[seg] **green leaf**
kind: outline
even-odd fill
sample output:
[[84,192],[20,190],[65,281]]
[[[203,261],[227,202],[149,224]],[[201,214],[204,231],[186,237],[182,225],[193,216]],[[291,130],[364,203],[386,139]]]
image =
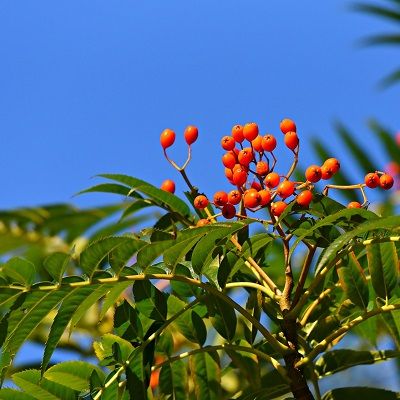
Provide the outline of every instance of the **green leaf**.
[[26,286],[30,286],[34,281],[35,276],[36,272],[35,267],[33,263],[25,259],[18,257],[13,257],[4,264],[1,271],[14,282],[19,283]]
[[370,4],[356,4],[352,6],[357,11],[381,17],[396,21],[400,21],[400,12],[397,11],[393,9],[379,6]]
[[77,391],[81,391],[88,390],[90,378],[94,370],[103,380],[105,377],[103,372],[100,368],[83,361],[67,361],[55,365],[45,372],[44,377],[48,380],[70,388]]
[[382,243],[371,244],[366,246],[367,251],[368,267],[370,272],[372,285],[377,295],[383,299],[389,299],[398,282],[399,274],[398,270],[399,268],[399,261],[395,244],[392,242],[388,242]]
[[81,191],[76,194],[78,195],[93,192],[110,193],[123,195],[124,196],[128,196],[130,193],[130,189],[129,187],[118,184],[110,183],[105,183],[103,184],[99,184],[91,187],[87,189]]
[[374,35],[364,40],[365,44],[370,45],[399,45],[400,43],[400,35],[392,34],[382,34],[380,35]]
[[315,363],[315,370],[320,377],[330,375],[357,365],[374,364],[378,362],[383,361],[400,356],[400,351],[394,350],[366,351],[345,349],[339,349],[337,350],[329,351],[323,354]]
[[132,237],[131,240],[124,242],[115,248],[111,251],[109,259],[110,265],[114,272],[118,275],[120,272],[126,265],[136,252],[137,252],[147,244],[146,242]]
[[365,387],[349,387],[345,388],[340,388],[334,389],[324,394],[321,400],[347,400],[352,399],[375,400],[397,400],[400,398],[399,394],[394,392],[382,389]]
[[136,178],[125,175],[119,174],[102,174],[98,176],[108,179],[114,180],[127,185],[131,187],[130,193],[140,192],[147,195],[160,206],[168,209],[186,217],[190,215],[190,210],[186,203],[180,199],[176,196],[168,192],[162,190],[146,182]]
[[218,297],[211,294],[207,297],[206,302],[209,315],[211,318],[212,325],[213,325],[220,335],[229,341],[232,341],[236,333],[237,319],[234,309],[229,305]]
[[92,243],[81,253],[80,258],[80,266],[87,276],[92,277],[94,273],[104,259],[115,249],[119,246],[129,242],[133,241],[133,239],[124,235],[119,237],[108,237],[100,239]]
[[121,337],[131,342],[136,341],[143,338],[143,328],[137,312],[125,299],[115,310],[114,317],[114,328],[117,334]]
[[157,241],[153,243],[149,243],[141,248],[137,255],[137,265],[142,268],[145,268],[151,265],[152,262],[159,257],[168,249],[175,244],[175,240],[160,240],[162,241]]
[[0,390],[0,400],[35,400],[35,397],[17,390],[9,388],[4,388]]
[[171,395],[174,400],[183,400],[187,399],[188,393],[188,376],[185,363],[181,359],[176,361],[168,364],[163,365],[160,372],[159,383],[161,392],[166,395]]
[[26,370],[14,374],[12,378],[16,385],[29,394],[39,400],[76,400],[76,392],[70,388],[50,381],[41,377],[40,371],[36,370]]
[[63,275],[66,269],[71,258],[69,254],[59,252],[55,252],[50,255],[44,260],[43,264],[45,269],[52,277],[56,282],[60,282]]
[[365,278],[363,270],[356,257],[353,251],[350,254],[342,256],[336,266],[336,268],[342,288],[348,299],[365,311],[367,309],[369,300],[369,292],[366,278]]
[[148,378],[144,366],[144,360],[143,353],[136,349],[130,361],[128,368],[126,369],[127,387],[130,394],[130,399],[144,400],[148,400],[147,392],[148,382]]
[[158,321],[165,321],[167,314],[167,296],[156,288],[151,282],[145,280],[143,281],[136,281],[133,287],[133,293],[137,310],[148,318]]
[[[394,137],[391,131],[385,128],[375,120],[369,120],[369,127],[375,134],[378,138],[380,142],[383,146],[389,158],[393,161],[400,163],[400,153]],[[398,75],[396,80],[400,79],[400,70],[396,72]]]
[[108,358],[113,358],[113,344],[117,343],[121,352],[122,358],[125,362],[128,360],[134,349],[133,345],[128,341],[118,336],[113,334],[107,333],[101,337],[101,340],[93,343],[93,347],[97,358],[102,361]]
[[221,375],[219,357],[217,351],[205,352],[195,354],[190,356],[189,361],[191,375],[193,380],[196,397],[197,399],[208,400],[220,400],[222,396],[220,383]]

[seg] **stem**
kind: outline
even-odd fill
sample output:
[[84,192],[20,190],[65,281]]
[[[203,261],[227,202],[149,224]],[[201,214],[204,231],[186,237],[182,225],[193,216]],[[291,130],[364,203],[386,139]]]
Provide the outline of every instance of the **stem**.
[[304,327],[306,324],[310,316],[315,309],[320,303],[322,299],[332,291],[332,288],[328,288],[320,294],[318,298],[307,308],[301,320],[300,324]]

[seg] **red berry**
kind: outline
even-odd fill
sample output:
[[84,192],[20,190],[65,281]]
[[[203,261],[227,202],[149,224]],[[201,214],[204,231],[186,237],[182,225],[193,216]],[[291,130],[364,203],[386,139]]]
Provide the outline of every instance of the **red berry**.
[[243,128],[243,134],[244,138],[251,142],[252,141],[256,138],[259,133],[258,125],[255,123],[247,123]]
[[221,145],[224,150],[230,151],[234,149],[235,147],[235,143],[236,143],[233,137],[229,136],[224,136],[221,141]]
[[198,195],[194,200],[194,207],[198,209],[203,209],[207,207],[209,203],[209,202],[206,196],[202,195]]
[[325,180],[330,179],[333,175],[333,173],[331,169],[325,165],[322,165],[321,168],[321,178]]
[[394,180],[392,176],[388,174],[384,174],[380,176],[380,187],[384,189],[384,190],[388,190],[393,186],[394,182]]
[[222,215],[227,219],[232,219],[236,214],[236,210],[234,205],[229,203],[228,203],[224,205],[222,209]]
[[261,197],[259,193],[257,191],[249,190],[250,191],[246,191],[243,197],[243,202],[245,207],[248,208],[255,208],[260,205],[261,201]]
[[228,168],[232,169],[235,165],[237,162],[236,156],[231,152],[226,152],[222,157],[222,162],[225,167]]
[[198,136],[198,128],[194,126],[189,126],[185,129],[184,136],[186,141],[188,145],[190,145],[194,143],[197,140]]
[[249,147],[247,147],[245,148],[239,152],[238,156],[238,160],[241,165],[243,165],[248,166],[252,160],[253,160],[254,156],[252,149]]
[[245,184],[247,180],[247,172],[243,169],[239,168],[234,171],[232,181],[233,181],[235,185],[239,186],[239,187]]
[[311,191],[309,190],[305,190],[303,191],[297,195],[296,200],[296,201],[299,205],[304,207],[308,207],[311,202],[313,198],[313,195]]
[[284,139],[285,145],[290,149],[293,151],[298,146],[299,142],[299,140],[296,132],[292,131],[291,131],[287,133],[286,132]]
[[262,146],[265,151],[271,152],[276,148],[277,144],[276,138],[272,135],[270,134],[266,134],[262,139]]
[[284,199],[290,196],[294,193],[295,187],[294,183],[293,182],[288,180],[284,180],[278,187],[277,189],[277,193],[280,197]]
[[232,190],[232,191],[228,193],[228,202],[234,205],[240,203],[242,197],[241,193],[237,190]]
[[348,203],[347,208],[361,208],[361,204],[359,202],[355,201]]
[[330,158],[326,160],[323,165],[324,166],[327,168],[334,174],[338,172],[340,168],[340,164],[338,160],[335,158]]
[[264,206],[270,202],[271,200],[271,192],[268,190],[270,189],[263,189],[258,192],[261,198],[261,200],[260,205]]
[[228,195],[226,192],[222,191],[219,191],[214,194],[214,198],[213,198],[215,206],[221,206],[225,205],[228,201]]
[[262,176],[264,176],[268,174],[269,170],[269,166],[267,162],[263,161],[259,161],[256,166],[256,173]]
[[280,181],[280,177],[278,173],[274,172],[272,172],[268,174],[265,179],[264,182],[268,188],[273,188],[277,187]]
[[257,152],[263,152],[262,142],[262,138],[259,134],[251,143],[252,143],[253,150]]
[[380,179],[377,173],[369,173],[365,176],[364,180],[367,187],[371,188],[375,188],[379,186],[380,184]]
[[225,168],[225,176],[229,179],[227,180],[232,180],[233,176],[233,170],[229,168]]
[[289,132],[296,132],[296,124],[291,119],[285,118],[287,119],[283,119],[280,123],[280,128],[282,132],[283,133],[285,134]]
[[232,136],[236,142],[240,143],[243,142],[244,138],[243,133],[243,126],[239,125],[235,125],[232,129]]
[[175,192],[175,184],[173,180],[167,179],[166,181],[165,179],[161,185],[161,189],[168,192],[173,193]]
[[319,181],[321,179],[322,175],[321,169],[319,166],[315,165],[312,165],[306,169],[305,174],[306,179],[310,182],[315,183]]
[[261,190],[262,188],[261,184],[259,182],[255,181],[253,181],[251,185],[251,189],[255,189],[257,191]]
[[175,140],[175,133],[173,130],[169,129],[165,129],[161,134],[160,139],[161,146],[165,149],[173,145],[173,144]]
[[278,201],[271,204],[271,211],[273,215],[279,217],[283,212],[287,206],[288,205],[284,202],[282,201]]

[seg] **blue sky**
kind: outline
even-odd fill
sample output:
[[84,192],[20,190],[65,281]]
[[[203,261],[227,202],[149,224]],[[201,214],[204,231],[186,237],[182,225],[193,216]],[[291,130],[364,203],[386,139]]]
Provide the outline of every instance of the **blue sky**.
[[[338,0],[320,2],[310,1],[154,0],[87,1],[83,0],[31,1],[2,0],[0,4],[0,112],[2,191],[0,207],[5,208],[71,200],[72,194],[97,182],[90,177],[103,172],[125,173],[149,180],[158,186],[166,177],[178,180],[178,190],[184,188],[174,170],[169,170],[159,147],[159,133],[168,126],[182,136],[185,125],[194,124],[199,127],[200,136],[189,172],[195,183],[208,193],[227,188],[220,163],[219,139],[235,124],[256,121],[263,132],[278,133],[279,120],[287,116],[296,120],[301,136],[304,165],[313,162],[311,147],[306,141],[314,135],[331,146],[332,155],[340,156],[345,167],[350,168],[332,128],[332,121],[339,118],[376,152],[365,121],[373,116],[396,131],[400,126],[399,87],[378,92],[376,84],[383,75],[397,66],[398,55],[391,48],[363,48],[357,45],[360,39],[371,33],[391,30],[390,24],[350,11],[351,2]],[[78,205],[91,205],[115,200],[108,196],[86,195],[72,200]],[[183,159],[183,143],[174,146],[174,158]]]

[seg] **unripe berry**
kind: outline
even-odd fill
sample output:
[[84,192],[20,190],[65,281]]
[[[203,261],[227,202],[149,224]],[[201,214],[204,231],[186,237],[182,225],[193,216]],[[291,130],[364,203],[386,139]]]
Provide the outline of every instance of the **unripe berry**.
[[209,203],[209,202],[206,196],[202,195],[198,195],[194,200],[194,207],[198,209],[203,209],[207,207]]
[[225,205],[228,201],[228,195],[226,192],[222,191],[219,191],[215,193],[213,198],[215,206],[221,206]]
[[321,178],[322,174],[321,169],[319,166],[315,165],[312,165],[306,169],[305,174],[306,179],[310,182],[314,183],[318,182]]
[[394,180],[392,176],[387,174],[384,174],[380,176],[380,187],[384,189],[384,190],[388,190],[393,186],[394,182]]
[[253,150],[257,152],[261,153],[263,152],[262,141],[262,136],[258,135],[251,143],[252,143]]
[[235,165],[237,161],[236,156],[231,152],[226,152],[222,157],[222,162],[225,167],[228,168],[232,169]]
[[262,139],[262,146],[265,151],[271,152],[276,148],[277,144],[276,138],[272,135],[270,134],[266,134]]
[[299,205],[304,207],[308,207],[311,202],[313,198],[313,195],[311,191],[309,190],[305,190],[303,191],[297,195],[296,200],[296,201]]
[[365,177],[364,181],[365,181],[366,186],[370,188],[375,188],[379,186],[380,184],[380,179],[377,173],[368,173]]
[[280,181],[280,177],[278,173],[274,172],[272,172],[268,174],[265,179],[264,182],[268,188],[273,188],[277,187]]
[[223,206],[222,211],[222,215],[227,219],[232,219],[236,214],[236,210],[234,205],[229,203],[227,203],[227,204]]
[[296,132],[296,124],[291,119],[285,118],[287,119],[283,119],[280,124],[280,128],[283,134],[285,134],[289,132]]
[[361,204],[359,202],[355,201],[348,203],[347,208],[351,209],[352,208],[361,208]]
[[164,150],[169,147],[172,146],[175,140],[175,136],[176,136],[174,131],[170,129],[166,129],[161,133],[160,138],[160,143]]
[[258,192],[254,190],[255,191],[249,190],[251,191],[246,191],[246,192],[243,197],[243,202],[245,207],[248,208],[255,208],[260,205],[261,201],[261,197],[259,193]]
[[331,170],[332,174],[334,174],[338,172],[340,168],[340,164],[338,160],[335,158],[328,158],[322,165]]
[[273,215],[279,217],[284,211],[287,206],[288,205],[284,202],[282,201],[278,201],[271,204],[271,211]]
[[203,226],[210,224],[210,221],[206,219],[201,219],[197,222],[196,226],[200,227]]
[[236,143],[233,137],[229,136],[224,136],[221,141],[221,145],[224,150],[230,151],[234,149],[235,147],[235,143]]
[[245,148],[239,152],[238,156],[238,160],[241,165],[243,165],[248,166],[252,160],[253,160],[254,156],[252,149],[249,147],[247,147]]
[[284,141],[286,146],[293,151],[296,149],[299,143],[299,140],[296,132],[292,131],[285,133]]
[[263,189],[258,192],[261,198],[260,206],[264,206],[267,204],[271,201],[271,192],[268,190],[270,189]]
[[247,180],[247,172],[243,169],[236,169],[236,171],[234,171],[232,180],[236,186],[240,186],[239,187],[245,184]]
[[244,138],[251,142],[251,141],[255,139],[259,133],[258,125],[255,123],[247,123],[243,128],[243,134]]
[[288,180],[284,180],[278,187],[277,189],[277,193],[280,197],[284,199],[290,196],[294,193],[295,187],[294,183],[293,182]]
[[164,180],[161,185],[161,189],[170,193],[174,193],[175,191],[175,184],[173,180],[167,179],[168,180]]
[[241,193],[237,190],[232,190],[232,191],[228,193],[228,202],[234,205],[235,205],[241,202],[242,197]]
[[268,174],[269,170],[269,166],[267,162],[263,161],[258,161],[256,165],[256,173],[262,176],[264,176]]
[[243,142],[244,138],[243,133],[243,126],[239,125],[235,125],[232,129],[232,136],[236,142],[240,143]]
[[197,140],[198,136],[198,128],[194,126],[188,126],[185,130],[184,135],[186,142],[189,146],[195,142]]

